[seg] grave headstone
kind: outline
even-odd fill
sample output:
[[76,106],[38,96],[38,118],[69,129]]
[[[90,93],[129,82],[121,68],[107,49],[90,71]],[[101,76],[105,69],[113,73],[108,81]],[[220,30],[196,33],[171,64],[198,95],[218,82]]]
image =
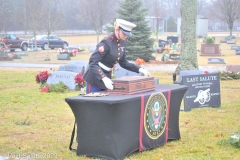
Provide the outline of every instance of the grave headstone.
[[240,50],[240,46],[231,46],[231,50]]
[[176,60],[180,60],[180,54],[169,54],[169,59]]
[[85,71],[86,71],[88,67],[88,63],[90,63],[88,61],[76,60],[71,60],[73,61],[69,61],[68,64],[71,65],[80,65],[84,66]]
[[121,65],[116,65],[116,67],[114,71],[114,73],[117,79],[118,78],[125,76],[141,76],[142,74],[141,73],[137,73],[135,72],[129,71],[121,67],[119,66]]
[[69,65],[61,66],[59,67],[58,71],[68,71],[78,73],[85,73],[85,67],[83,65],[79,64],[67,64]]
[[179,75],[178,80],[173,83],[178,84],[182,84],[182,77],[184,76],[191,75],[195,75],[204,74],[204,71],[198,70],[187,70],[183,71],[180,71]]
[[71,90],[75,90],[75,83],[74,79],[77,74],[77,73],[65,71],[53,71],[55,72],[51,72],[51,74],[48,78],[46,83],[49,84],[56,84],[60,82],[62,82]]
[[69,56],[70,57],[71,57],[71,53],[66,51],[62,52],[59,52],[59,54],[68,54]]
[[221,52],[219,48],[219,44],[201,44],[201,52],[200,56],[221,56]]
[[178,37],[174,36],[167,36],[167,40],[171,39],[172,43],[178,43]]
[[240,72],[240,65],[227,65],[226,67],[226,71],[235,72]]
[[227,44],[236,44],[236,41],[234,40],[229,40],[228,39]]
[[170,42],[163,40],[160,39],[158,45],[161,49],[164,49],[166,45],[167,44]]
[[240,50],[236,50],[236,55],[240,55]]
[[220,58],[208,58],[208,64],[225,64],[227,63],[223,60],[225,59]]
[[222,39],[221,41],[220,39],[220,43],[227,43],[227,40],[226,39]]
[[71,60],[69,54],[58,54],[57,57],[58,60]]
[[184,95],[184,110],[187,111],[191,110],[191,108],[200,108],[209,106],[214,107],[219,107],[221,103],[220,88],[220,82],[219,73],[214,73],[212,74],[205,74],[193,75],[183,76],[182,80],[184,85],[188,86],[188,89]]
[[163,47],[165,47],[167,43],[165,42],[161,42],[160,44],[159,42],[159,47],[165,48]]
[[229,36],[225,37],[225,40],[230,40],[235,39],[235,36]]
[[90,47],[88,48],[89,52],[93,53],[95,51],[96,47]]
[[28,56],[28,53],[24,52],[18,52],[17,55],[22,56]]

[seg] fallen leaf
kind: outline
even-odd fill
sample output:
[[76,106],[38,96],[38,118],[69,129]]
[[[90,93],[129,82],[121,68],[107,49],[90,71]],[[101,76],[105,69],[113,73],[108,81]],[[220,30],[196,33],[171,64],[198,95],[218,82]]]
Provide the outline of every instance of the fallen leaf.
[[210,153],[206,153],[208,154],[205,154],[205,156],[210,156]]

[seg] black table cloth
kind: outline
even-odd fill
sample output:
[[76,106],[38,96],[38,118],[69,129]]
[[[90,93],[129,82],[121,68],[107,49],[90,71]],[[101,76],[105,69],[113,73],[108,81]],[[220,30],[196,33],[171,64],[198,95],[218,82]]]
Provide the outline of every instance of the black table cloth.
[[126,156],[135,151],[141,151],[162,145],[170,140],[176,140],[180,139],[179,122],[179,114],[181,101],[187,89],[187,87],[183,85],[156,85],[156,90],[132,95],[111,95],[100,97],[85,97],[81,95],[64,99],[70,107],[75,117],[77,126],[77,155],[85,155],[90,157],[94,157],[108,159],[122,159]]

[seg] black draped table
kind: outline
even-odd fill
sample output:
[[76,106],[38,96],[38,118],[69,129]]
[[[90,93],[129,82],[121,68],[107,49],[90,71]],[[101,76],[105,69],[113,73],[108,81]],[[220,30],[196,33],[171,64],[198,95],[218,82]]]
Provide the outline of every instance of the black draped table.
[[85,97],[81,95],[64,99],[70,107],[75,117],[77,126],[77,155],[85,155],[89,157],[94,157],[108,159],[122,159],[126,156],[135,151],[141,151],[162,145],[170,140],[176,140],[180,139],[179,122],[179,112],[182,99],[187,89],[187,86],[181,85],[156,85],[156,90],[132,95],[111,95],[100,97]]

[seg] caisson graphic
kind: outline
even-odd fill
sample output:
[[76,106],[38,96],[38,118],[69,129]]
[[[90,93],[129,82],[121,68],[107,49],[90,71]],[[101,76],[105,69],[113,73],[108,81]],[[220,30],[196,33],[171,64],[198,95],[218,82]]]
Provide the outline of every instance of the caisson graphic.
[[210,88],[209,88],[205,90],[199,90],[198,93],[197,98],[193,101],[195,102],[199,102],[201,104],[205,104],[205,102],[209,102],[211,97],[210,90]]
[[155,93],[151,95],[148,100],[145,107],[144,118],[144,127],[145,131],[150,138],[152,139],[156,139],[160,137],[163,133],[164,132],[166,127],[167,113],[167,101],[165,97],[162,93]]

